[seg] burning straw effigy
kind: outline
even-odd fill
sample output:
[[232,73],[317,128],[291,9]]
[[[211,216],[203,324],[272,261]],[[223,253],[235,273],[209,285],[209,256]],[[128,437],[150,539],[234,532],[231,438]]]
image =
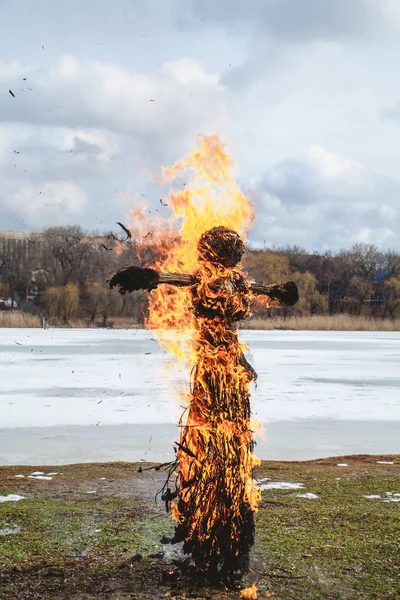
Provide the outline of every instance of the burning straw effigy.
[[[191,385],[188,407],[180,419],[181,432],[175,460],[163,490],[162,495],[176,522],[174,542],[183,542],[184,552],[191,558],[197,572],[203,574],[210,582],[232,588],[237,587],[242,577],[249,570],[249,557],[255,534],[254,517],[260,497],[259,489],[253,478],[253,469],[259,462],[253,453],[254,445],[250,405],[250,384],[256,380],[256,373],[245,358],[243,345],[238,339],[237,322],[246,318],[256,297],[262,295],[275,306],[291,306],[298,300],[297,286],[292,282],[281,285],[264,285],[250,282],[242,272],[241,261],[245,246],[239,234],[225,225],[218,225],[204,231],[195,238],[196,256],[193,273],[161,272],[155,269],[133,266],[119,271],[110,280],[110,288],[117,287],[123,295],[140,289],[158,292],[164,283],[168,289],[185,290],[185,307],[190,310],[192,320],[186,325],[194,327]],[[171,299],[166,295],[158,297],[153,305],[155,312],[163,300],[167,303]],[[243,597],[256,597],[254,585]]]

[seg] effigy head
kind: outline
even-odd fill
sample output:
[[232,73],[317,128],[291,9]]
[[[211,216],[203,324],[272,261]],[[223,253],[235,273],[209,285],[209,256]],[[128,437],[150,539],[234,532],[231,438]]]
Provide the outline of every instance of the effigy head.
[[233,267],[240,262],[245,250],[245,246],[238,233],[223,226],[219,226],[211,229],[202,234],[198,243],[198,257],[200,261],[209,262],[227,267]]

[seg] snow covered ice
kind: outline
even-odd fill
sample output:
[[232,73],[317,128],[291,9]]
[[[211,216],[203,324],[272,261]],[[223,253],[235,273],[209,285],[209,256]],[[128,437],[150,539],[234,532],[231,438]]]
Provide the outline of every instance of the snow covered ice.
[[[0,464],[64,464],[71,462],[118,460],[171,460],[173,456],[172,444],[179,434],[177,424],[189,386],[189,374],[182,365],[175,362],[159,347],[153,332],[143,330],[67,329],[2,329],[0,339]],[[388,454],[400,452],[400,378],[398,371],[400,332],[343,332],[241,331],[241,339],[249,345],[249,360],[258,373],[258,386],[251,391],[253,416],[266,425],[267,441],[259,440],[256,452],[262,458],[302,459],[364,452]]]
[[[145,330],[63,329],[3,329],[0,339],[0,376],[2,383],[0,394],[2,427],[52,426],[61,424],[76,425],[112,424],[139,423],[174,423],[181,411],[179,395],[186,393],[188,378],[181,365],[170,363],[168,355],[159,348],[153,333]],[[400,333],[372,332],[319,332],[243,331],[240,336],[250,347],[250,361],[258,373],[258,385],[252,394],[254,413],[261,422],[310,418],[400,420],[400,378],[398,369]]]

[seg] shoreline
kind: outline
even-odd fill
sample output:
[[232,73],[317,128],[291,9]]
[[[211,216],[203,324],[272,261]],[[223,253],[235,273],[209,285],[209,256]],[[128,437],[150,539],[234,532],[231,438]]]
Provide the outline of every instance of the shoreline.
[[[259,467],[255,467],[255,471],[264,470],[267,466],[292,465],[306,465],[337,466],[344,461],[353,461],[358,463],[390,465],[394,465],[400,468],[400,454],[348,454],[317,458],[313,459],[295,460],[269,459],[261,459],[261,463]],[[12,471],[17,469],[31,471],[31,469],[37,469],[42,468],[48,471],[53,468],[57,468],[62,467],[66,470],[86,470],[106,468],[128,469],[148,467],[150,469],[159,465],[159,463],[154,461],[109,461],[103,462],[95,461],[93,462],[86,462],[63,464],[56,463],[43,465],[34,463],[28,464],[0,465],[0,483],[3,478],[13,476],[6,471]]]
[[[239,329],[243,330],[280,331],[278,330],[291,331],[371,331],[400,332],[400,318],[393,319],[387,318],[375,318],[368,316],[357,316],[346,314],[337,314],[335,315],[313,315],[282,317],[262,318],[255,315],[247,320],[239,323]],[[104,327],[101,323],[91,323],[83,319],[75,319],[66,324],[49,320],[44,321],[46,328],[55,329],[146,329],[142,324],[135,323],[132,319],[121,317],[110,317],[108,326]],[[41,317],[19,312],[0,312],[0,329],[16,329],[25,328],[42,329],[44,323]]]

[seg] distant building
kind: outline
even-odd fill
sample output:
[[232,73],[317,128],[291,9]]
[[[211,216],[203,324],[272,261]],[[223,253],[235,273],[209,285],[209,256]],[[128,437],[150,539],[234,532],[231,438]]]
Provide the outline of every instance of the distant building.
[[8,258],[18,256],[26,260],[39,257],[44,246],[44,238],[43,234],[37,233],[32,233],[16,231],[0,231],[0,261],[3,262]]

